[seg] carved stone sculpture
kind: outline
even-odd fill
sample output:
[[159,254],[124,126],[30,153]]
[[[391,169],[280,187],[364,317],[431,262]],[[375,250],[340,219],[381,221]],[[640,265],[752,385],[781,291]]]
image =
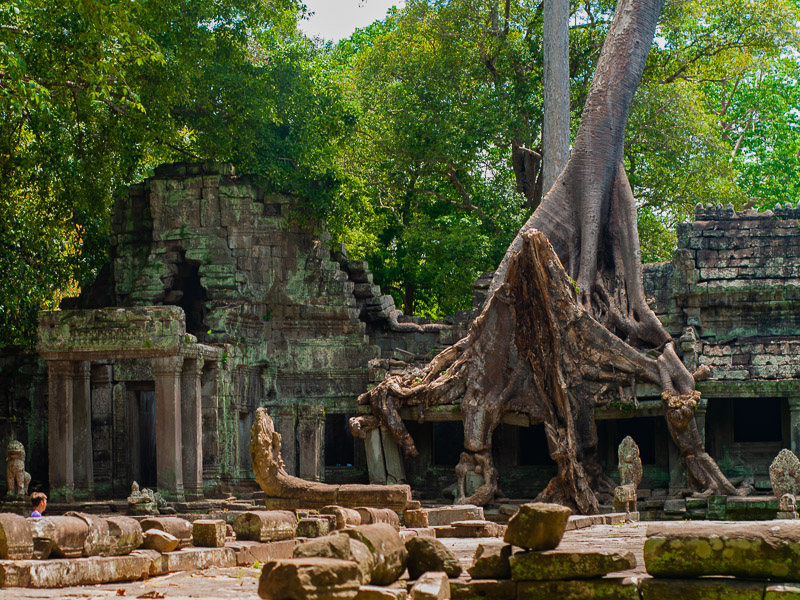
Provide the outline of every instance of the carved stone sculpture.
[[643,472],[639,448],[630,436],[626,436],[619,445],[618,451],[619,465],[618,465],[621,483],[614,491],[614,510],[618,512],[635,512],[637,508],[636,493],[642,478]]
[[128,508],[128,514],[135,515],[154,515],[159,513],[155,493],[151,490],[146,488],[140,491],[138,483],[134,481],[131,487],[131,495],[127,498]]
[[796,508],[796,499],[794,495],[788,493],[781,496],[779,502],[779,508],[776,519],[798,519],[798,514]]
[[773,492],[776,498],[780,499],[786,494],[790,494],[796,498],[800,492],[800,460],[790,449],[783,449],[775,458],[769,468],[770,480]]
[[409,485],[333,485],[304,480],[290,475],[286,472],[281,453],[281,435],[275,431],[273,422],[266,409],[262,407],[256,410],[255,420],[251,430],[250,453],[256,480],[268,498],[264,501],[268,508],[320,508],[330,505],[349,507],[371,506],[391,508],[401,512],[411,500],[411,490]]
[[31,478],[30,474],[25,471],[25,459],[26,455],[24,446],[19,441],[13,440],[7,445],[6,464],[6,472],[8,488],[8,495],[11,497],[23,497],[27,495]]

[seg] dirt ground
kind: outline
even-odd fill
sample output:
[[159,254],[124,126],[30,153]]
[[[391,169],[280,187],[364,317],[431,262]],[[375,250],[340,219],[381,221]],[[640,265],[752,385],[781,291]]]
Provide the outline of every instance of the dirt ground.
[[[217,599],[258,600],[257,587],[260,568],[237,567],[233,568],[212,568],[201,571],[176,573],[135,582],[55,589],[9,588],[0,589],[0,597],[4,600],[70,598],[163,598],[167,600],[200,599]],[[643,549],[647,524],[637,523],[616,525],[599,525],[584,529],[566,532],[558,550],[608,550],[633,551],[637,561],[637,568],[624,575],[644,574]],[[471,539],[459,538],[442,538],[442,542],[454,552],[465,568],[471,566],[474,553],[478,543],[490,541],[497,542],[496,538]]]

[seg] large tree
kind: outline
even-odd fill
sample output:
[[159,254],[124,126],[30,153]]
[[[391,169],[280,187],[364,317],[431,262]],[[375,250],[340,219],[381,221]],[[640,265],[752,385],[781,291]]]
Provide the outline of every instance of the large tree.
[[[549,193],[517,235],[496,272],[484,308],[465,338],[437,355],[421,374],[391,377],[358,399],[372,407],[372,416],[354,420],[354,430],[385,423],[409,458],[416,455],[416,447],[397,411],[400,406],[417,406],[421,415],[429,404],[461,404],[466,449],[456,470],[462,483],[468,470],[483,474],[484,484],[466,501],[486,503],[498,488],[491,456],[492,433],[506,412],[526,413],[533,422],[543,422],[550,452],[559,470],[538,498],[569,504],[582,513],[597,512],[595,490],[606,482],[592,451],[596,442],[592,411],[638,380],[660,383],[668,427],[687,465],[691,487],[713,493],[731,493],[735,491],[706,452],[693,420],[693,410],[699,396],[694,381],[704,373],[690,374],[676,355],[672,340],[644,299],[635,203],[622,162],[625,128],[633,98],[644,69],[663,0],[619,0],[593,79],[570,159]],[[659,350],[658,359],[645,354],[643,350]]]

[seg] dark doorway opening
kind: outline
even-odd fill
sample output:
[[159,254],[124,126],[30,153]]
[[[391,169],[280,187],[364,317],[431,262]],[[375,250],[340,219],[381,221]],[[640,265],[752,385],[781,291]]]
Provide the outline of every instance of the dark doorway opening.
[[539,423],[526,428],[521,428],[519,432],[518,463],[521,466],[549,466],[555,464],[550,456],[545,432],[543,424]]
[[350,434],[348,422],[348,415],[344,414],[327,414],[325,422],[325,467],[341,467],[354,465],[355,461],[355,438]]
[[185,253],[181,252],[181,261],[176,264],[177,272],[173,279],[173,287],[165,292],[165,303],[179,306],[184,310],[186,317],[186,332],[196,336],[199,342],[207,341],[208,335],[208,328],[205,322],[207,293],[201,282],[199,271],[200,263],[196,261],[185,259]]
[[440,466],[455,466],[460,461],[460,455],[464,450],[464,434],[463,423],[460,421],[433,422],[434,450],[434,464]]
[[138,395],[139,454],[139,467],[138,482],[141,488],[147,487],[154,488],[157,484],[156,445],[155,391],[140,391]]
[[780,398],[734,398],[733,403],[733,443],[770,442],[782,442],[781,414],[782,410]]

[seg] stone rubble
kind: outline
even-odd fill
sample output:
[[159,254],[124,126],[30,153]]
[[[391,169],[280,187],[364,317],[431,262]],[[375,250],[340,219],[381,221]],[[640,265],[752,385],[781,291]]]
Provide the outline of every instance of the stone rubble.
[[421,537],[415,537],[405,542],[405,547],[408,553],[407,566],[410,580],[417,579],[424,573],[441,571],[446,573],[449,578],[456,578],[461,574],[462,570],[461,564],[452,552],[441,542],[435,538]]
[[507,543],[531,550],[548,550],[556,548],[563,537],[571,510],[561,505],[542,503],[521,504],[517,513],[509,520],[506,532],[503,539]]

